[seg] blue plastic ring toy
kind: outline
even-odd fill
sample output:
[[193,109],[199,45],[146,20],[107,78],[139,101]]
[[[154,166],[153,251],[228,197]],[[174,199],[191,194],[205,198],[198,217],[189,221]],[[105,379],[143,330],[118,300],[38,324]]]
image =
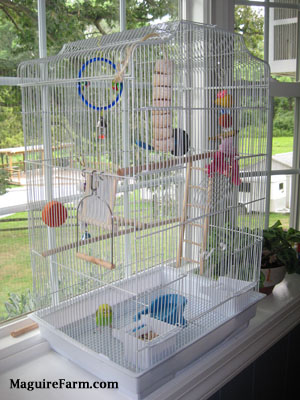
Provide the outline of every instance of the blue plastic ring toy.
[[[105,106],[101,106],[101,107],[93,105],[86,100],[82,92],[81,84],[79,81],[78,86],[78,94],[81,98],[84,104],[90,108],[97,111],[105,111],[111,108],[116,105],[116,104],[119,100],[123,90],[123,84],[121,81],[120,86],[120,92],[112,102],[112,103]],[[83,65],[79,71],[78,78],[82,78],[82,74],[86,67],[90,64],[97,61],[104,62],[108,64],[115,70],[116,70],[116,65],[111,61],[105,58],[101,57],[96,57],[89,60],[84,64]]]

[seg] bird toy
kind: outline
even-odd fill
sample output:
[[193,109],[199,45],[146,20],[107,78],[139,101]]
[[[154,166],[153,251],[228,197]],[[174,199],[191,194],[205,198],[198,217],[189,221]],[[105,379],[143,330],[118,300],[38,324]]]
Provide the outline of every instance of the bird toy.
[[227,110],[222,109],[220,113],[219,120],[219,125],[223,128],[227,129],[231,127],[232,127],[232,118],[230,114]]
[[152,101],[154,110],[152,123],[153,127],[153,149],[158,151],[169,152],[176,156],[181,156],[187,153],[189,149],[189,136],[183,129],[172,129],[172,117],[171,113],[172,97],[173,64],[171,60],[165,58],[156,62],[153,77],[153,88]]
[[208,175],[211,179],[216,173],[230,178],[232,183],[237,186],[240,185],[241,181],[239,177],[239,165],[236,156],[238,156],[236,145],[236,132],[232,128],[233,121],[228,108],[233,106],[232,96],[225,90],[218,92],[215,102],[216,106],[222,107],[218,120],[219,124],[223,130],[217,138],[221,140],[218,150],[213,155],[213,159],[210,165],[206,165]]
[[52,228],[53,227],[58,227],[62,225],[66,221],[67,217],[67,209],[60,202],[56,201],[51,201],[46,204],[42,211],[42,219],[45,224]]
[[81,83],[82,89],[83,90],[88,87],[90,86],[90,82],[86,81]]
[[118,91],[120,90],[120,83],[118,82],[113,81],[112,84],[112,89]]
[[107,124],[103,116],[101,116],[96,126],[98,129],[98,139],[105,139],[106,137],[107,128]]
[[86,231],[82,234],[81,239],[81,241],[83,241],[87,240],[91,238],[91,234],[87,231]]
[[172,101],[172,91],[173,69],[173,64],[171,60],[167,59],[157,60],[155,65],[153,77],[153,92],[152,96],[154,109],[153,112],[153,132],[154,136],[153,141],[153,146],[155,150],[167,152],[174,150],[172,126],[172,118],[170,108]]
[[225,90],[218,92],[217,97],[217,99],[215,100],[215,104],[223,108],[228,108],[232,107],[232,96],[229,94],[228,94],[227,90]]
[[[120,99],[123,89],[123,83],[121,82],[117,86],[114,81],[112,84],[112,90],[118,92],[114,100],[110,103],[106,105],[99,106],[95,105],[88,100],[87,99],[87,94],[84,94],[84,89],[90,86],[90,82],[85,82],[82,86],[82,82],[78,82],[77,86],[78,90],[78,94],[85,105],[94,110],[99,111],[105,111],[110,109],[117,104]],[[117,71],[116,65],[110,60],[106,58],[100,57],[94,57],[84,63],[79,71],[78,76],[79,79],[82,79],[85,71],[87,70],[88,66],[94,63],[100,62],[106,64],[104,65],[110,66],[113,70]]]
[[221,142],[218,151],[213,154],[213,158],[212,163],[206,166],[208,176],[213,177],[217,173],[225,176],[231,179],[232,183],[237,186],[239,186],[241,182],[239,175],[239,167],[238,160],[236,160],[236,156],[238,155],[235,144],[235,133],[236,132],[232,131],[226,134],[229,136],[220,135]]

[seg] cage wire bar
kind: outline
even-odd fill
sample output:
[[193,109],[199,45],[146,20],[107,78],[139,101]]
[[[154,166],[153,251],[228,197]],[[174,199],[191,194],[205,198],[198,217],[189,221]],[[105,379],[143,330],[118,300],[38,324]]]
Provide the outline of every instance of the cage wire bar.
[[[257,291],[260,268],[266,177],[260,174],[266,158],[269,70],[268,65],[248,52],[241,37],[206,25],[183,21],[162,24],[67,44],[57,56],[22,63],[18,71],[22,87],[24,133],[27,145],[37,149],[26,154],[32,266],[36,299],[39,309],[33,317],[58,337],[76,344],[81,348],[137,374],[145,373],[238,315],[257,302],[260,297]],[[51,143],[50,152],[43,151]]]

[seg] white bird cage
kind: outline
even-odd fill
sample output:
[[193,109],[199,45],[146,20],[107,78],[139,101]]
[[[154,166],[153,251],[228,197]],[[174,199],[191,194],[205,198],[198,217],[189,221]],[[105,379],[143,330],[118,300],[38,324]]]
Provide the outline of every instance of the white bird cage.
[[[57,56],[22,63],[19,68],[22,89],[25,142],[31,149],[26,156],[32,267],[37,310],[32,317],[39,322],[42,333],[54,348],[103,379],[117,378],[121,389],[140,399],[171,378],[179,370],[248,322],[255,315],[256,303],[261,297],[257,290],[259,283],[265,189],[265,181],[258,169],[265,163],[268,101],[269,66],[247,52],[241,37],[213,27],[184,21],[162,24],[67,44]],[[251,181],[255,190],[246,190]]]

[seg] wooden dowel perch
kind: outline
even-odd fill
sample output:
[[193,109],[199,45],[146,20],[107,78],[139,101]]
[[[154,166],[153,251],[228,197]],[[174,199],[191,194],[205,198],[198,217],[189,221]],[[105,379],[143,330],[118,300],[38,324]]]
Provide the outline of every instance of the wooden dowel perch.
[[212,178],[209,178],[208,189],[205,212],[206,216],[204,221],[203,236],[202,245],[203,243],[202,252],[203,252],[200,264],[200,275],[203,275],[205,263],[204,256],[207,246],[209,228],[209,224],[210,218],[209,214],[211,205],[212,195],[212,185],[213,183]]
[[176,266],[178,269],[181,265],[181,262],[183,245],[185,229],[185,225],[187,214],[187,208],[186,206],[188,201],[189,189],[189,185],[191,173],[191,168],[192,164],[190,161],[187,166],[186,177],[184,195],[182,212],[180,232],[179,233],[179,243],[177,251],[177,255]]
[[208,153],[203,153],[185,156],[183,157],[179,157],[175,159],[170,159],[165,161],[159,162],[155,162],[151,163],[141,166],[122,168],[118,169],[117,174],[120,176],[133,176],[142,172],[153,171],[157,171],[179,165],[182,165],[191,162],[206,159],[212,156],[213,152],[206,152]]
[[[150,223],[146,223],[142,225],[128,229],[124,229],[121,231],[114,232],[113,238],[138,231],[152,228],[157,227],[162,225],[166,225],[178,222],[181,220],[178,218],[172,218],[172,219]],[[55,248],[47,250],[41,253],[43,257],[47,257],[65,251],[76,248],[77,244],[77,240],[68,244]],[[78,246],[81,246],[89,244],[108,239],[112,237],[112,233],[110,232],[105,234],[84,240],[78,240]]]
[[21,328],[13,331],[10,333],[12,337],[18,337],[33,330],[38,329],[39,327],[37,323],[31,323],[31,324]]
[[95,257],[81,253],[77,252],[76,255],[78,258],[95,264],[110,270],[115,269],[115,265],[112,263]]

